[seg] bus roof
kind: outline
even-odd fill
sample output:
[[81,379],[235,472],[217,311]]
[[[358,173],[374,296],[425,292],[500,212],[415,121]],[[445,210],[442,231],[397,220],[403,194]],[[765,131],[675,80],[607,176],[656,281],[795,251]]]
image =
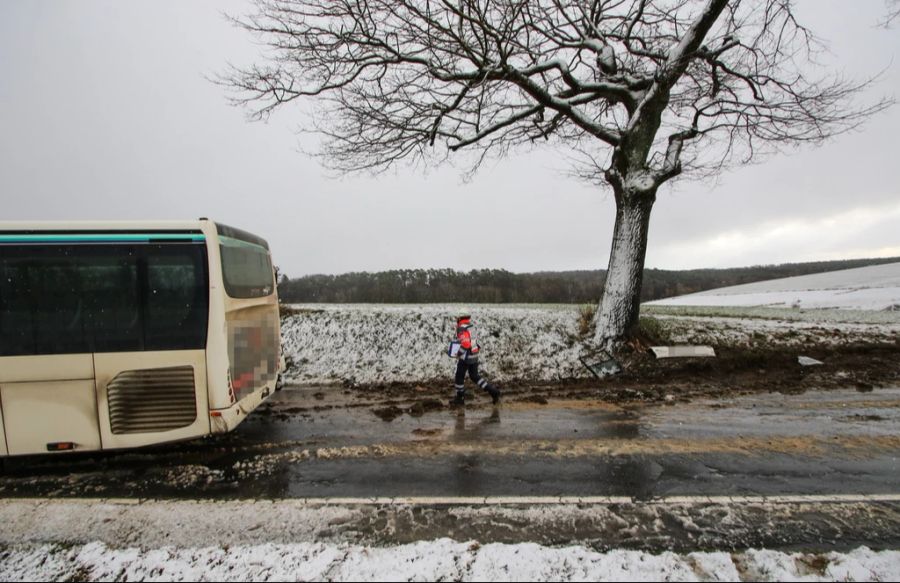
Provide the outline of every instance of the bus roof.
[[220,236],[231,238],[258,245],[268,250],[269,246],[266,240],[246,231],[202,218],[195,220],[180,220],[138,221],[130,220],[112,221],[0,221],[0,236],[25,234],[34,235],[46,234],[61,235],[95,235],[101,233],[131,234],[140,233],[181,233],[200,234],[204,225],[213,225]]
[[199,231],[207,220],[169,220],[147,221],[128,220],[118,221],[0,221],[0,232],[13,232],[74,231],[109,231],[113,232],[142,230],[165,231]]

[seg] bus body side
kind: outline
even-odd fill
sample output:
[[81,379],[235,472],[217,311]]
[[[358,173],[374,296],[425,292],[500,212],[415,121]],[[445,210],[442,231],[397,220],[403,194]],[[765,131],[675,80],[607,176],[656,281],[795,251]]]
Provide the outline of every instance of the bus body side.
[[[232,429],[275,388],[266,374],[260,374],[262,381],[235,392],[229,377],[233,368],[229,354],[229,323],[248,310],[275,310],[275,329],[278,334],[276,295],[249,302],[225,298],[217,226],[208,220],[158,230],[142,225],[140,230],[156,232],[160,242],[76,244],[36,245],[27,251],[14,246],[0,247],[0,270],[4,253],[14,258],[6,265],[8,282],[25,273],[29,282],[0,287],[1,317],[0,329],[14,336],[0,341],[0,455],[22,455],[55,452],[118,449],[185,440]],[[113,242],[128,237],[120,224],[97,223],[95,230],[81,224],[71,233],[104,231]],[[15,264],[16,253],[37,257],[38,266]],[[33,235],[55,230],[50,226],[27,231]],[[0,233],[10,233],[9,225],[0,225]],[[69,293],[68,283],[83,293]]]

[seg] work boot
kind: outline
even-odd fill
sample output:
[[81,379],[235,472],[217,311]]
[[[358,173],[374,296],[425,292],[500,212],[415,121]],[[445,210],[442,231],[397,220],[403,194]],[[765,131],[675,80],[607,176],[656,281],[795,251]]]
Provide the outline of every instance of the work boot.
[[496,405],[499,403],[501,395],[501,391],[496,387],[488,391],[494,405]]
[[455,407],[460,407],[465,405],[465,394],[462,392],[457,392],[456,396],[449,401],[450,406]]

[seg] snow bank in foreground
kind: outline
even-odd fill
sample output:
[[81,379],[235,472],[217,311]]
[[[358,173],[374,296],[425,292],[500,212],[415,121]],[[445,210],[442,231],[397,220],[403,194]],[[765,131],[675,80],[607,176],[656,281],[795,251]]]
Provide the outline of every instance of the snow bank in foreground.
[[391,547],[370,547],[316,543],[270,544],[224,548],[203,548],[115,549],[98,542],[72,547],[53,545],[13,546],[0,551],[0,579],[10,581],[60,580],[181,581],[306,581],[310,580],[341,581],[401,580],[420,581],[447,580],[502,580],[535,581],[572,580],[688,581],[713,580],[887,581],[900,579],[900,551],[873,551],[863,546],[849,553],[829,553],[818,555],[761,550],[732,554],[722,552],[681,554],[615,550],[601,553],[579,546],[552,548],[530,543],[481,545],[443,539]]
[[832,308],[870,310],[886,310],[900,306],[900,263],[881,265],[751,283],[649,302],[648,305],[669,306],[791,306],[813,309]]

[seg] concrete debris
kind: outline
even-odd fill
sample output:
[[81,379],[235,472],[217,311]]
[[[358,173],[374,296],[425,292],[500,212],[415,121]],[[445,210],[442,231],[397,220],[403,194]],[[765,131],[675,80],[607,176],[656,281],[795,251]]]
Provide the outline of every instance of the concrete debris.
[[682,346],[663,346],[651,347],[650,349],[654,354],[657,359],[670,358],[707,357],[716,357],[714,349],[710,346],[696,346],[684,345]]
[[809,357],[803,356],[799,356],[798,361],[801,366],[814,366],[823,365],[823,362]]

